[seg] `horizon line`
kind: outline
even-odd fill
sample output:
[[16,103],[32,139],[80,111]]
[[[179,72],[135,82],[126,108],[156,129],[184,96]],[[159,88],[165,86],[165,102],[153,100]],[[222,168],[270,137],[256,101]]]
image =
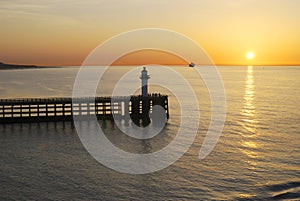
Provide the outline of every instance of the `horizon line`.
[[[206,64],[202,63],[204,64],[194,64],[197,66],[239,66],[300,66],[300,63],[290,64],[285,63],[279,64],[262,64],[264,63],[256,64],[241,64],[225,63],[221,63],[211,64],[213,63]],[[0,60],[0,64],[8,65],[25,66],[32,66],[51,67],[75,66],[83,66],[78,64],[74,65],[70,64],[71,65],[51,65],[45,64],[47,65],[41,64],[33,64],[15,63],[5,63],[1,61]],[[137,64],[131,63],[133,64],[113,64],[108,66],[135,66],[152,65],[157,65],[176,66],[188,66],[189,63],[184,63],[186,64],[181,63],[175,64],[170,63],[164,64],[159,64],[151,63],[145,64],[135,63]],[[108,65],[103,64],[93,65],[94,66],[106,66]]]

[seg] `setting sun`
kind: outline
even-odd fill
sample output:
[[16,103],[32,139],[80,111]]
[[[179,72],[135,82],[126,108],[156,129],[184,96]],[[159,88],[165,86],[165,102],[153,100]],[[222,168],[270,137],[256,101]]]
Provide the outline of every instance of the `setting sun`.
[[252,52],[247,52],[246,57],[248,60],[252,60],[255,56],[256,55]]

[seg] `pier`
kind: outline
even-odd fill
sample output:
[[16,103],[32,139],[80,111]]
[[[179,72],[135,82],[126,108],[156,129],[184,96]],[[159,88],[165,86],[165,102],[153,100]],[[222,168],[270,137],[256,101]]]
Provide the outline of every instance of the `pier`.
[[167,119],[169,116],[168,95],[150,94],[148,96],[144,96],[116,97],[77,98],[33,98],[11,99],[0,99],[0,123],[11,123],[34,122],[66,121],[72,121],[74,116],[79,116],[85,118],[96,115],[97,119],[113,119],[114,117],[121,119],[129,115],[132,121],[136,122],[142,119],[147,119],[152,112],[152,107],[155,105],[159,105],[165,110]]

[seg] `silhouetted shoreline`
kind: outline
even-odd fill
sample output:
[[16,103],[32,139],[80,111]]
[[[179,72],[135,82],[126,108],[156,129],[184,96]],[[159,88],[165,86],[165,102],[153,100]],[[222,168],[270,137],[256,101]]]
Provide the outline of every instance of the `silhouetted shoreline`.
[[0,70],[8,70],[23,69],[32,69],[47,68],[59,68],[61,67],[53,66],[45,66],[29,65],[21,65],[11,64],[7,64],[0,62]]

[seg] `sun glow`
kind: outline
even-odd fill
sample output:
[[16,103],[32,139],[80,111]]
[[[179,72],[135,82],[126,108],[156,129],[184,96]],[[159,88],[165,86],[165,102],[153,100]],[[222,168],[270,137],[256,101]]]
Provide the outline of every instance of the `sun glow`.
[[252,60],[255,56],[254,52],[247,52],[246,57],[248,60]]

